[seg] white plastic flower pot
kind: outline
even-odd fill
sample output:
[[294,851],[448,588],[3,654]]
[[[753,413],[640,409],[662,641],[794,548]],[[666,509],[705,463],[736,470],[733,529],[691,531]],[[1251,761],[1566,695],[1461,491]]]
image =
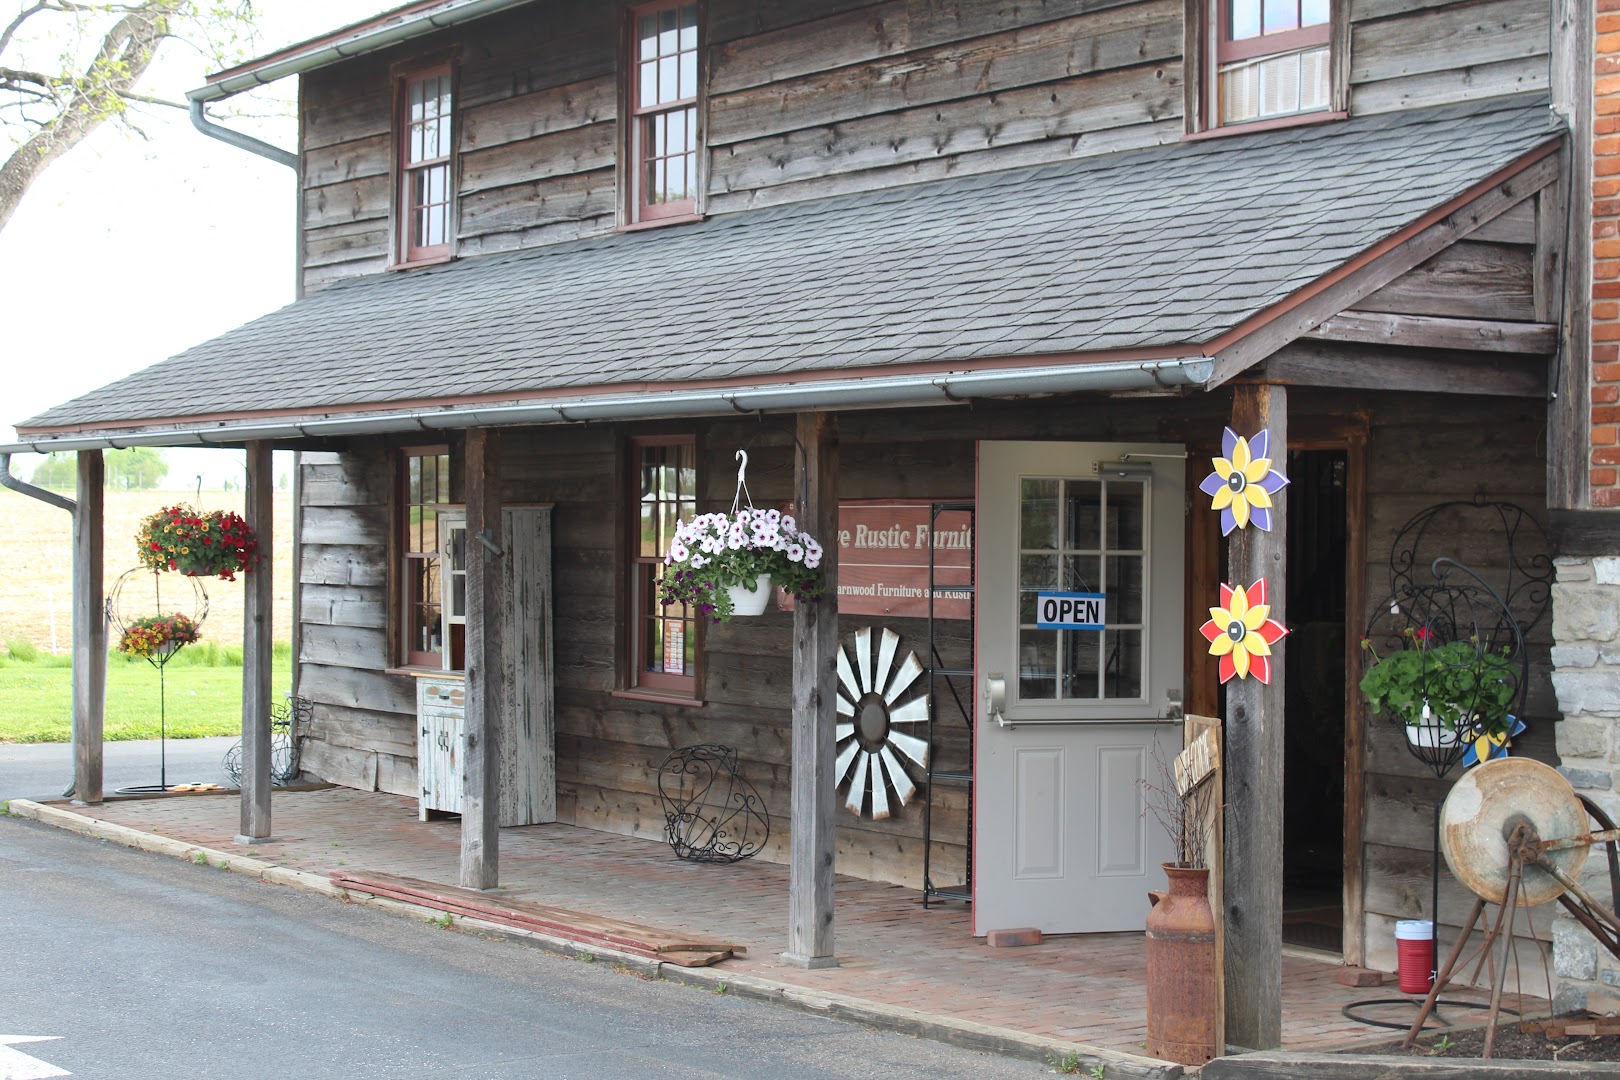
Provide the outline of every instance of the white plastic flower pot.
[[771,575],[762,575],[758,577],[756,587],[751,590],[739,585],[728,585],[724,587],[731,599],[733,616],[758,616],[764,612],[771,594]]
[[1451,729],[1425,725],[1407,725],[1405,729],[1409,743],[1414,746],[1430,748],[1448,747],[1456,745],[1460,740],[1459,732]]

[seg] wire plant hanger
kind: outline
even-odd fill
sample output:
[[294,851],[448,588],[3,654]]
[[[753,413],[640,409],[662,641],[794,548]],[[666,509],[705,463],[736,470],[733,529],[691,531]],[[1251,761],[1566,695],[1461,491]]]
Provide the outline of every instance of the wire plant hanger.
[[[161,572],[143,567],[126,570],[117,578],[104,603],[104,613],[109,623],[121,637],[141,618],[178,613],[165,610]],[[117,794],[143,794],[167,791],[166,760],[166,665],[184,646],[185,642],[171,641],[144,658],[157,669],[159,677],[160,728],[159,741],[159,783],[155,785],[139,785],[118,789]],[[194,626],[200,627],[206,619],[209,609],[209,598],[199,578],[184,575],[180,580],[189,583],[191,612],[190,619]],[[135,595],[147,576],[151,579],[151,605],[147,607],[144,596]],[[179,586],[183,594],[187,586]]]

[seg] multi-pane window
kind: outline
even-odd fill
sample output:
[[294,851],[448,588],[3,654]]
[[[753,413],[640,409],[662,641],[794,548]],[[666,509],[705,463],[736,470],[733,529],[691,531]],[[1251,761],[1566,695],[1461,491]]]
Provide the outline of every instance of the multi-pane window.
[[662,605],[657,593],[665,570],[663,561],[679,521],[696,513],[695,443],[691,438],[637,441],[633,446],[635,504],[631,508],[631,626],[633,635],[631,685],[651,690],[695,696],[696,620],[689,604]]
[[631,142],[629,157],[632,189],[631,218],[636,221],[693,214],[697,192],[699,43],[698,4],[676,2],[637,9],[632,16],[630,80]]
[[1331,0],[1217,0],[1216,117],[1224,126],[1331,108]]
[[444,257],[449,254],[452,211],[452,162],[453,144],[452,71],[447,63],[400,78],[398,135],[400,188],[399,193],[399,261],[407,263]]
[[[1018,693],[1019,701],[1139,701],[1144,697],[1147,576],[1147,474],[1113,475],[1096,479],[1035,477],[1022,479],[1019,531],[1020,649]],[[1050,629],[1037,627],[1036,596],[1041,591],[1103,594],[1104,621],[1102,630]]]
[[403,663],[444,668],[447,628],[443,606],[444,588],[440,517],[455,506],[451,501],[449,456],[446,447],[407,448],[402,453],[399,529],[400,541],[400,646]]

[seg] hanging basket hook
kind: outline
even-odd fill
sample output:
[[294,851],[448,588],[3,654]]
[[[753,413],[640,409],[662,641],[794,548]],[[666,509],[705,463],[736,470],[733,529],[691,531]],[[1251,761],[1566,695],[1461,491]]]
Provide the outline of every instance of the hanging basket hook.
[[737,484],[732,507],[732,514],[737,513],[742,506],[752,510],[751,497],[746,486],[745,474],[748,462],[748,455],[745,449],[737,449],[735,457],[740,463],[737,475]]

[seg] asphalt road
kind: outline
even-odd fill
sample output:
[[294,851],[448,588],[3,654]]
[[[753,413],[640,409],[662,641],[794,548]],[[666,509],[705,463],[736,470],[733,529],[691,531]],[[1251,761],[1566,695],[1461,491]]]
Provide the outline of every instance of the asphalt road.
[[[667,982],[646,982],[605,962],[589,963],[414,921],[297,890],[91,840],[18,819],[0,817],[0,972],[0,1079],[20,1052],[59,1070],[9,1074],[135,1080],[189,1076],[257,1078],[464,1078],[468,1080],[668,1078],[1027,1080],[1049,1072],[1038,1063],[1000,1058]],[[16,1035],[53,1039],[3,1045]]]
[[[156,740],[108,742],[104,744],[104,793],[112,793],[123,787],[158,784],[163,776],[170,783],[217,783],[233,787],[220,764],[227,750],[239,740],[233,737],[167,740],[161,744]],[[0,743],[0,799],[23,798],[39,801],[60,799],[73,778],[72,744],[58,743],[22,744]]]

